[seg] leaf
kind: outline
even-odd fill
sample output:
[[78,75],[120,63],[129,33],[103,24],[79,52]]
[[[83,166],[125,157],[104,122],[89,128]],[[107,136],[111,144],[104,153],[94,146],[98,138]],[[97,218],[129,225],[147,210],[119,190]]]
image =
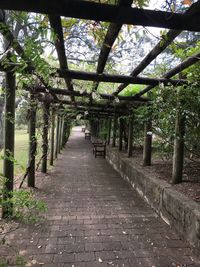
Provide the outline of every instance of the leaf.
[[98,260],[101,264],[103,262],[101,258],[98,259]]

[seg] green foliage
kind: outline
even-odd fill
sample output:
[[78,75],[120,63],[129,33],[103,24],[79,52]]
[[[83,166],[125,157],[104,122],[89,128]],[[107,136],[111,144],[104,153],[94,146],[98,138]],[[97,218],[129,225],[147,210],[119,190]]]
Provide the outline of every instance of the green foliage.
[[20,220],[21,221],[28,223],[35,223],[39,221],[42,217],[43,213],[47,211],[47,207],[45,203],[43,201],[35,199],[34,196],[33,192],[24,190],[17,190],[19,191],[14,191],[13,194],[11,201],[13,205],[14,209],[14,217]]
[[9,258],[7,259],[1,259],[0,257],[0,267],[6,267],[11,266],[22,267],[26,266],[27,261],[26,261],[24,257],[20,255],[15,255],[17,256],[13,256],[10,260]]
[[8,267],[8,265],[5,260],[0,258],[0,267]]
[[143,85],[135,84],[133,85],[129,85],[118,95],[128,96],[132,96],[140,91],[146,87]]
[[101,120],[101,125],[99,134],[99,138],[103,140],[106,140],[107,139],[108,129],[108,121],[103,120],[102,122]]
[[[6,190],[5,185],[7,182],[7,178],[5,178],[2,173],[0,176],[0,207],[5,206],[9,208],[12,207],[13,211],[13,213],[12,217],[17,219],[20,221],[27,223],[35,223],[42,219],[43,213],[47,211],[47,207],[45,203],[42,201],[35,198],[33,191],[29,190],[29,191],[24,189],[16,190],[12,192],[7,192],[7,188]],[[8,196],[6,199],[2,198],[3,194]]]
[[26,265],[26,261],[27,262],[23,256],[19,255],[17,255],[15,261],[16,266],[22,267]]

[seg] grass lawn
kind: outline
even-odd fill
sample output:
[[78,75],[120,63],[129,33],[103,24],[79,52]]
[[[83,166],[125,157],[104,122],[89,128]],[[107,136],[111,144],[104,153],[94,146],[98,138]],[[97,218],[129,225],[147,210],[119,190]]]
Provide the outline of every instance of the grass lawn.
[[[15,133],[15,151],[14,156],[16,161],[15,168],[15,175],[23,174],[25,171],[27,166],[28,158],[28,135],[27,130],[16,130]],[[1,159],[0,162],[0,171],[2,174],[3,168],[3,159]],[[39,149],[37,157],[39,158],[41,154],[41,149]],[[1,151],[0,155],[3,156],[3,151]],[[41,147],[40,145],[37,147]]]

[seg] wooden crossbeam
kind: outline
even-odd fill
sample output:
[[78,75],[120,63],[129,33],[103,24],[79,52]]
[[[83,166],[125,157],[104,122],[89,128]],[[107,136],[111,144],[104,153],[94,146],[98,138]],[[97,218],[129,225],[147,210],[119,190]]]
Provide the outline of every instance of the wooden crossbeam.
[[[96,108],[101,108],[105,110],[114,109],[116,108],[119,111],[124,108],[125,109],[126,109],[126,105],[123,103],[118,103],[114,105],[115,104],[107,103],[106,104],[94,102],[91,104],[88,102],[80,101],[76,101],[76,105],[75,105],[70,101],[66,100],[62,100],[56,99],[58,100],[53,100],[53,103],[57,103],[63,105],[67,105],[76,107],[81,106],[89,108],[87,109]],[[38,100],[43,101],[44,98],[41,98]]]
[[[166,49],[166,47],[170,45],[173,41],[181,32],[181,30],[170,30],[147,55],[139,64],[131,73],[130,76],[136,76],[142,72],[154,59]],[[200,5],[192,4],[190,7],[185,13],[185,15],[191,15],[197,11],[200,12]],[[120,93],[121,91],[127,87],[129,83],[125,83],[120,85],[119,86],[114,94],[116,95]]]
[[[120,31],[123,24],[119,23],[111,23],[106,34],[100,53],[97,66],[97,73],[103,73],[108,57],[112,47]],[[121,6],[131,6],[131,5],[133,1],[131,0],[119,0],[119,1],[118,5]],[[93,87],[93,91],[96,91],[98,87],[99,83],[100,82],[94,82]]]
[[57,70],[58,73],[60,77],[65,78],[63,77],[68,77],[74,79],[84,80],[101,82],[105,82],[118,83],[127,82],[133,84],[140,84],[159,85],[157,84],[162,83],[166,84],[170,83],[174,85],[181,84],[185,84],[188,82],[185,80],[175,80],[160,78],[162,79],[153,78],[139,77],[134,77],[122,75],[99,74],[91,72],[74,71],[70,70]]
[[[75,91],[71,91],[67,89],[53,88],[48,88],[48,93],[53,93],[57,95],[64,95],[69,96],[84,97],[91,98],[92,94],[91,93]],[[99,96],[103,99],[109,100],[112,101],[116,98],[122,101],[127,101],[127,102],[131,101],[138,102],[147,102],[148,100],[147,98],[143,98],[139,97],[136,99],[135,97],[127,96],[120,96],[116,97],[112,95],[108,94],[99,94]],[[29,89],[30,88],[26,88],[27,91],[31,91],[35,93],[47,93],[45,87],[38,87],[33,90],[33,88]]]
[[[99,74],[92,72],[88,72],[69,70],[60,69],[56,69],[54,73],[51,75],[56,76],[58,75],[60,78],[73,79],[91,81],[103,82],[118,83],[124,83],[134,84],[155,85],[159,85],[157,84],[162,83],[165,85],[170,84],[175,85],[179,85],[188,84],[188,81],[183,79],[158,78],[154,78],[142,77],[139,76],[135,77],[123,75]],[[16,64],[12,64],[8,66],[3,66],[0,62],[0,70],[3,71],[7,71],[12,69],[14,67],[19,65]],[[85,96],[83,95],[79,95],[77,92],[73,94],[73,89],[68,91],[72,91],[72,93],[68,92],[67,95],[76,96]],[[28,67],[27,70],[31,74],[33,70],[34,72],[34,67]],[[58,93],[59,95],[59,90]]]
[[[200,62],[200,53],[194,54],[196,55],[191,56],[185,60],[177,66],[171,70],[169,71],[165,74],[164,75],[165,78],[169,78],[174,76],[175,75],[179,73],[185,69],[198,62],[199,60]],[[156,86],[150,85],[146,87],[146,88],[142,90],[138,93],[133,96],[133,98],[135,97],[136,99],[141,96],[145,94],[149,91],[153,89]]]
[[[54,42],[56,49],[60,66],[60,69],[64,70],[68,70],[68,65],[65,50],[64,40],[63,36],[63,32],[62,27],[61,20],[60,16],[49,15],[49,21],[52,29],[56,35],[55,41]],[[66,85],[70,91],[73,91],[73,85],[71,79],[67,77],[64,77]],[[74,101],[74,97],[72,95],[72,101]]]
[[114,114],[114,109],[97,109],[91,108],[80,106],[75,106],[77,107],[70,106],[69,109],[74,110],[85,112],[89,112],[94,114],[98,113],[105,114]]
[[[141,9],[128,7],[118,6],[96,3],[90,1],[72,0],[60,0],[59,3],[55,1],[43,0],[29,0],[31,1],[23,0],[14,1],[12,0],[1,0],[0,4],[0,8],[3,9],[23,11],[33,12],[63,16],[77,18],[118,23],[127,24],[147,26],[158,27],[172,29],[183,30],[196,31],[200,32],[199,13],[191,15],[168,12],[160,11],[154,11],[145,9]],[[200,3],[199,1],[195,5],[199,7]]]
[[120,115],[124,114],[123,115],[129,114],[129,113],[128,109],[121,109],[117,111],[116,111],[113,109],[97,109],[91,108],[80,106],[74,107],[70,106],[69,109],[84,113],[87,112],[91,114],[100,114],[106,116],[106,115],[108,116],[109,115],[114,116],[114,114]]

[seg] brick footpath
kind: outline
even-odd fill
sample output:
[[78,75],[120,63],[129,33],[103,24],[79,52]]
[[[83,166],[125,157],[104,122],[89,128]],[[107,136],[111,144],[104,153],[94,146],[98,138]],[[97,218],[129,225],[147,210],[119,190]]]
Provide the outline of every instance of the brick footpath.
[[37,184],[39,188],[37,192],[38,197],[45,200],[48,206],[45,222],[37,226],[23,226],[8,235],[11,247],[0,245],[0,257],[9,259],[11,266],[13,257],[17,253],[27,260],[25,266],[46,266],[95,267],[114,266],[118,267],[139,266],[143,267],[200,266],[200,262],[195,258],[188,244],[179,239],[172,229],[162,221],[120,176],[103,158],[94,158],[90,141],[84,140],[84,134],[79,131],[74,131],[64,151],[55,163],[55,167],[45,176],[38,176]]

